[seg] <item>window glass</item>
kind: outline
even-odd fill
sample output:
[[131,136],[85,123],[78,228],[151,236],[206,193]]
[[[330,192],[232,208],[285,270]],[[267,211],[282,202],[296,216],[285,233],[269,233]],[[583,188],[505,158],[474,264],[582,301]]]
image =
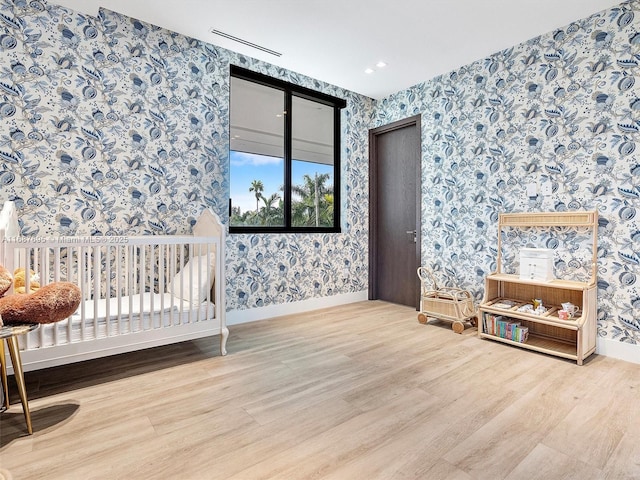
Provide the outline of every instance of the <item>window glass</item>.
[[346,106],[344,100],[237,67],[232,66],[230,84],[230,233],[269,232],[339,232],[339,182],[340,174],[339,153],[340,109]]
[[[231,224],[241,226],[284,226],[284,216],[282,192],[285,179],[284,160],[285,96],[283,91],[238,78],[231,77],[230,144],[230,164],[232,173],[230,178],[231,214]],[[256,105],[261,105],[260,109],[252,108]]]
[[296,227],[331,227],[333,223],[333,187],[334,153],[333,136],[334,132],[333,111],[332,107],[308,99],[292,96],[292,213],[291,224]]

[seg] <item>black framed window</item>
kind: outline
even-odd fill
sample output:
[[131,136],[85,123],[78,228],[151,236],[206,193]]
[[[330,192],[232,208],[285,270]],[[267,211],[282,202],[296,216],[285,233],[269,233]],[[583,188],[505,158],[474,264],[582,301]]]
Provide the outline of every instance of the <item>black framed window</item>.
[[340,232],[340,110],[347,104],[344,100],[231,65],[230,92],[230,233],[333,232]]

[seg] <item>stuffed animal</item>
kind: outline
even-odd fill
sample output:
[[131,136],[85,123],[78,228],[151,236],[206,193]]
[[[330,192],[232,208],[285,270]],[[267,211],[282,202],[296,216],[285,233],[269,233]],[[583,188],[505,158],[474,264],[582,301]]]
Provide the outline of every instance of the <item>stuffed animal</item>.
[[30,270],[29,285],[30,291],[26,292],[26,270],[23,268],[19,268],[14,271],[14,293],[33,293],[40,288],[39,278],[33,270]]
[[12,284],[12,277],[8,270],[4,266],[0,265],[0,297],[2,297],[10,288]]
[[77,310],[81,300],[81,292],[78,286],[70,282],[54,282],[40,288],[32,293],[22,294],[12,294],[4,296],[11,286],[13,279],[8,270],[0,265],[0,326],[4,323],[5,325],[31,323],[53,323],[67,318]]

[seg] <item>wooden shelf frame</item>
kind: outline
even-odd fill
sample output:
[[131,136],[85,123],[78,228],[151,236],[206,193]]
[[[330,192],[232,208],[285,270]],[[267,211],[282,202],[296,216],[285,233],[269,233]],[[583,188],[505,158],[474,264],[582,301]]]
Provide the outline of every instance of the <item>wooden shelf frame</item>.
[[553,212],[511,213],[504,213],[499,215],[498,232],[497,259],[497,269],[496,273],[502,273],[502,232],[504,228],[564,227],[562,228],[587,229],[591,231],[592,243],[592,254],[591,271],[589,285],[595,285],[597,277],[597,244],[598,222],[598,211],[592,211]]
[[483,333],[480,338],[489,338],[492,340],[530,350],[561,357],[575,361],[581,364],[579,357],[573,344],[555,339],[551,337],[533,334],[529,334],[529,337],[526,343],[521,343],[497,336]]
[[[485,277],[485,291],[484,298],[479,308],[478,336],[518,347],[561,357],[576,361],[578,365],[582,365],[584,359],[595,352],[597,332],[597,239],[598,217],[597,211],[580,212],[516,213],[501,214],[499,218],[497,271]],[[549,281],[520,279],[519,275],[502,273],[502,233],[504,228],[530,228],[533,227],[552,227],[586,229],[591,232],[593,253],[591,275],[587,282],[559,279]],[[499,315],[518,321],[529,328],[529,338],[524,344],[484,332],[483,327],[484,315]],[[542,298],[548,310],[540,316],[516,310],[525,303],[531,303],[533,298]],[[578,306],[579,310],[577,317],[567,320],[561,320],[557,315],[561,303],[568,301]],[[510,301],[516,304],[510,308],[501,308],[493,305],[500,301]]]

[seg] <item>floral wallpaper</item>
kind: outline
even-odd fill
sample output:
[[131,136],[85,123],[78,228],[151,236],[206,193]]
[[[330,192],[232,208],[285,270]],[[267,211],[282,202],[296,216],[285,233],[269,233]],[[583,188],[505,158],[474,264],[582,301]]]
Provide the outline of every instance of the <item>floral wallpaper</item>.
[[102,11],[99,18],[94,19],[39,1],[26,2],[2,0],[0,4],[0,88],[3,99],[0,108],[0,180],[3,198],[17,201],[24,235],[73,235],[172,234],[186,231],[203,206],[210,206],[219,213],[224,213],[228,171],[224,138],[225,120],[224,99],[227,95],[225,65],[215,61],[218,54],[213,48],[128,18]]
[[228,217],[229,179],[228,137],[229,133],[229,64],[235,64],[347,99],[348,106],[343,113],[343,234],[324,235],[234,235],[227,238],[227,310],[242,309],[343,293],[359,292],[367,289],[367,219],[365,198],[367,190],[367,131],[374,111],[372,100],[104,9],[94,18],[42,1],[0,0],[0,200],[16,200],[23,235],[116,235],[188,233],[203,208],[210,207],[226,221]]
[[[377,125],[421,113],[423,129],[422,182],[422,259],[444,279],[473,291],[478,300],[482,298],[484,275],[496,269],[497,221],[499,212],[593,210],[599,211],[598,260],[598,336],[634,344],[640,343],[640,283],[637,278],[640,262],[640,91],[640,3],[634,0],[584,19],[388,97],[379,103]],[[591,261],[591,247],[584,235],[547,236],[531,231],[509,234],[506,244],[555,248],[555,270],[558,277],[583,279]],[[505,271],[516,271],[518,258],[513,251],[505,253]],[[537,195],[527,196],[526,184],[539,184]],[[543,195],[546,186],[551,194]]]
[[347,100],[347,105],[341,115],[341,188],[342,234],[235,234],[230,237],[227,250],[227,309],[241,309],[273,305],[341,294],[366,291],[368,287],[368,133],[375,111],[373,100],[249,58],[236,56],[231,63],[274,77],[279,78]]
[[[347,99],[342,115],[342,234],[231,235],[227,245],[227,310],[244,309],[366,290],[368,283],[368,129],[416,114],[422,114],[423,137],[422,178],[422,258],[442,277],[473,291],[478,300],[483,296],[483,276],[495,269],[497,216],[499,212],[597,209],[600,215],[598,261],[599,336],[623,342],[640,344],[640,294],[637,274],[640,261],[640,231],[637,214],[640,207],[640,162],[636,149],[640,140],[640,4],[633,0],[377,101],[104,9],[95,19],[44,1],[0,0],[0,199],[17,201],[23,235],[74,235],[178,234],[189,232],[201,209],[210,207],[226,220],[229,191],[228,122],[228,65],[234,64]],[[585,275],[584,237],[526,233],[510,235],[517,243],[555,248],[556,274]],[[505,252],[505,268],[516,269],[514,252]],[[537,183],[541,188],[535,197],[526,196],[526,184]],[[543,195],[542,187],[549,187],[551,195]]]

